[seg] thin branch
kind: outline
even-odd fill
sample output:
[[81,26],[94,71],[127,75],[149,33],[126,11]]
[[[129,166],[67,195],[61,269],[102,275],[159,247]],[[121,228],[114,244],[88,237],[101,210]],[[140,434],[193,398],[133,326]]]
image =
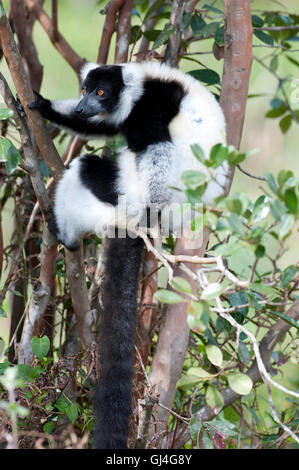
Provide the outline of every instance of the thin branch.
[[78,77],[82,67],[85,61],[74,51],[59,31],[57,31],[51,19],[45,11],[36,0],[24,0],[25,3],[30,12],[34,15],[41,25],[47,34],[52,43],[57,50],[73,69],[76,73]]
[[[249,0],[224,0],[224,7],[225,28],[224,55],[224,65],[220,98],[220,103],[223,109],[227,125],[227,141],[228,145],[233,145],[239,149],[241,139],[245,114],[252,61],[252,36],[253,32]],[[225,189],[225,194],[228,194],[234,173],[234,168],[232,168]]]
[[169,65],[174,66],[177,64],[178,58],[178,53],[180,46],[181,38],[183,31],[182,26],[182,22],[184,10],[186,2],[185,0],[174,0],[172,6],[170,18],[170,25],[175,27],[175,31],[171,35],[168,41],[164,57],[164,62]]
[[53,40],[56,41],[58,40],[58,0],[52,0],[52,15],[53,33]]
[[259,28],[255,28],[258,30],[269,31],[275,31],[273,32],[280,31],[295,31],[295,32],[299,31],[299,26],[297,25],[291,25],[287,26],[264,26]]
[[265,181],[267,180],[263,177],[257,176],[252,174],[243,168],[238,164],[237,166],[240,171],[246,175],[254,179],[256,179],[261,181]]
[[115,30],[115,27],[117,14],[124,4],[126,0],[112,0],[107,7],[107,11],[103,30],[100,44],[98,53],[97,62],[103,65],[107,63],[107,60],[111,41],[112,35]]
[[35,18],[29,15],[26,9],[25,3],[21,0],[11,0],[10,5],[10,16],[13,22],[13,27],[18,37],[20,53],[26,62],[27,68],[27,72],[29,76],[32,87],[35,91],[39,91],[41,85],[43,74],[43,68],[39,60],[37,50],[32,37],[33,26]]
[[123,63],[127,62],[131,28],[131,20],[132,0],[126,0],[120,9],[118,23],[117,28],[117,32],[115,52],[115,63]]

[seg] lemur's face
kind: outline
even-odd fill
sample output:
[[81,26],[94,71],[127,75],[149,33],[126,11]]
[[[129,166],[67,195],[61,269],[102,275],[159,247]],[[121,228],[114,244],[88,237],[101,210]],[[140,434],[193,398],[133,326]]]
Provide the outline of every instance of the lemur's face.
[[98,115],[105,115],[113,113],[116,109],[118,104],[121,92],[124,86],[124,80],[123,82],[121,67],[113,65],[115,66],[102,66],[91,70],[85,79],[82,86],[82,94],[83,96],[76,109],[77,114],[84,119]]

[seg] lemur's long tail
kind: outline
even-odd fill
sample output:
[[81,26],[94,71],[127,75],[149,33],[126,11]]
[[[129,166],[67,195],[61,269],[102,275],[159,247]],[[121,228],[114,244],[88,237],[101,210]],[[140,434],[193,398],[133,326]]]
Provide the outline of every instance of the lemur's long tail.
[[94,404],[96,419],[93,440],[93,447],[100,449],[117,449],[126,448],[127,444],[129,420],[132,412],[132,384],[136,324],[137,312],[137,299],[138,281],[143,249],[143,241],[139,238],[133,239],[128,237],[109,239],[107,251],[105,278],[103,289],[103,313],[100,328],[99,360],[100,378],[95,393]]

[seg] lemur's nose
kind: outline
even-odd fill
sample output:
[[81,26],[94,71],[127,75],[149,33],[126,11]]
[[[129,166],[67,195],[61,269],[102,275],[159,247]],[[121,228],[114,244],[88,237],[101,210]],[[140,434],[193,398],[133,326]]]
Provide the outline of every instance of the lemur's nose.
[[83,110],[83,108],[82,104],[79,103],[77,106],[75,111],[77,112],[75,113],[82,114]]

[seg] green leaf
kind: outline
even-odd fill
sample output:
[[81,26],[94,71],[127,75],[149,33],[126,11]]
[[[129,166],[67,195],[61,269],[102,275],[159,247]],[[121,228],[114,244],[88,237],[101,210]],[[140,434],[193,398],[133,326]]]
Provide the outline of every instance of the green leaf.
[[265,255],[265,251],[266,251],[264,246],[260,244],[258,245],[257,246],[255,250],[255,256],[259,258],[261,258]]
[[186,374],[198,377],[203,380],[212,379],[211,374],[202,368],[200,367],[191,367],[188,371],[188,373]]
[[261,41],[269,45],[274,45],[274,41],[272,37],[268,34],[267,34],[263,31],[256,29],[254,29],[254,35]]
[[32,338],[31,343],[32,350],[34,355],[40,359],[41,359],[46,356],[49,351],[50,347],[50,341],[48,337],[44,336],[40,338],[36,336]]
[[211,161],[217,163],[213,165],[216,168],[221,165],[226,158],[227,158],[228,152],[228,148],[224,145],[221,143],[219,143],[215,145],[211,148],[210,155],[209,157]]
[[281,239],[290,232],[294,224],[294,216],[290,214],[284,214],[281,218],[280,222],[279,235],[280,239]]
[[284,194],[284,200],[287,207],[291,213],[297,213],[298,209],[298,201],[296,193],[294,189],[292,188],[290,188],[286,190]]
[[209,385],[206,390],[205,398],[207,403],[215,412],[215,413],[219,413],[221,409],[222,409],[224,405],[224,401],[223,398],[220,393],[214,385]]
[[186,195],[188,200],[191,204],[194,204],[202,202],[201,195],[201,191],[198,191],[198,187],[195,191],[195,189],[188,188],[185,192]]
[[219,84],[220,82],[220,77],[218,73],[210,69],[198,69],[200,70],[195,70],[188,72],[188,73],[196,79],[209,85]]
[[281,280],[281,286],[284,288],[293,278],[297,273],[297,269],[296,266],[292,265],[291,265],[284,270]]
[[9,158],[8,153],[8,151],[11,145],[11,143],[8,139],[4,138],[1,138],[0,141],[0,162],[7,162],[8,158]]
[[262,27],[264,24],[264,20],[260,17],[256,15],[251,15],[252,22],[252,26],[257,27]]
[[224,435],[225,438],[232,437],[236,437],[234,436],[238,435],[238,430],[236,425],[228,420],[223,418],[222,416],[218,416],[208,423],[212,426],[210,427],[217,429],[220,433]]
[[177,276],[172,279],[171,284],[174,288],[180,292],[188,294],[193,294],[193,290],[189,282],[185,279],[181,277]]
[[226,201],[226,205],[229,211],[238,214],[236,215],[240,215],[242,212],[242,207],[243,209],[242,202],[238,199],[229,199]]
[[241,395],[248,395],[253,387],[253,383],[251,378],[247,375],[242,373],[234,373],[236,374],[232,374],[227,377],[230,388],[238,394]]
[[205,164],[205,155],[203,149],[199,146],[201,145],[196,144],[192,144],[191,147],[192,152],[197,159],[202,163]]
[[161,34],[161,30],[160,29],[157,29],[153,30],[146,31],[142,34],[150,41],[156,41],[160,34]]
[[240,219],[236,213],[231,213],[227,218],[227,220],[230,226],[234,233],[236,233],[242,236],[244,236],[245,233],[243,225]]
[[177,388],[184,390],[188,390],[193,388],[199,384],[202,380],[202,378],[197,377],[199,376],[189,375],[183,375],[179,380],[177,383]]
[[217,283],[210,283],[208,287],[204,289],[201,295],[201,299],[203,300],[207,300],[208,301],[220,296],[223,290],[223,286],[219,283],[215,282]]
[[191,329],[195,331],[201,331],[199,332],[205,331],[208,326],[209,322],[209,315],[205,312],[209,309],[205,307],[204,302],[196,302],[192,301],[188,304],[187,313],[187,322],[190,328]]
[[276,55],[274,56],[273,56],[270,62],[270,66],[271,70],[275,72],[277,69],[279,64],[278,63],[278,56]]
[[221,367],[223,359],[222,351],[217,346],[213,345],[207,345],[205,350],[208,358],[210,362],[214,365],[218,367]]
[[184,184],[188,187],[190,187],[194,189],[198,186],[202,184],[206,181],[207,176],[203,173],[199,171],[191,170],[187,170],[182,173],[181,177]]
[[240,163],[246,159],[246,153],[241,153],[236,149],[231,150],[233,151],[229,151],[227,158],[227,162],[228,162],[230,166],[234,166]]
[[56,424],[54,421],[48,421],[50,422],[46,422],[43,426],[43,431],[48,434],[52,434],[55,428]]
[[6,120],[12,117],[13,117],[13,111],[11,109],[7,108],[3,108],[1,109],[0,110],[0,120]]
[[61,394],[57,400],[56,400],[55,404],[58,410],[66,415],[73,424],[77,418],[78,414],[78,410],[76,404],[72,403],[71,401]]
[[278,186],[276,181],[274,177],[271,173],[267,172],[264,175],[265,178],[270,188],[274,193],[276,196],[278,191]]
[[193,416],[190,420],[189,425],[190,433],[193,440],[197,441],[199,432],[200,432],[202,428],[202,424],[201,421],[194,417]]
[[78,409],[76,405],[77,404],[72,403],[66,410],[66,414],[70,421],[73,423],[75,422],[78,416]]
[[280,106],[273,109],[272,109],[266,113],[266,117],[269,118],[276,118],[282,116],[287,111],[287,107],[283,104],[280,105]]
[[292,118],[291,114],[288,114],[288,115],[281,119],[279,123],[280,128],[283,134],[286,134],[290,127],[292,123]]
[[147,10],[143,20],[143,23],[149,17],[164,4],[164,0],[156,0],[151,7]]
[[293,177],[293,172],[289,170],[282,169],[279,173],[277,177],[277,180],[280,187],[284,185],[287,181],[289,178]]
[[184,299],[178,294],[172,291],[164,289],[159,289],[154,295],[157,300],[163,303],[169,304],[173,304],[181,302],[186,302],[186,300]]
[[206,22],[203,19],[199,14],[196,13],[192,15],[190,23],[192,31],[195,36],[199,36],[201,29],[202,29],[206,26]]
[[250,354],[248,350],[248,349],[244,343],[241,342],[239,343],[238,354],[241,361],[244,365],[248,365],[250,361]]
[[176,29],[176,27],[168,23],[169,24],[166,24],[158,37],[155,41],[152,47],[152,49],[155,49],[159,47],[165,43],[173,33]]
[[216,30],[214,38],[217,45],[220,47],[224,46],[224,26],[221,26]]
[[0,161],[6,162],[5,163],[5,164],[7,171],[9,175],[13,173],[13,172],[17,167],[21,160],[21,158],[20,154],[16,148],[8,139],[4,138],[5,139],[0,139]]
[[5,310],[1,307],[0,308],[0,318],[7,318],[7,314]]
[[[229,300],[230,306],[235,307],[248,304],[249,303],[249,299],[245,291],[240,291],[234,293],[229,296]],[[246,307],[241,307],[237,309],[235,313],[232,314],[241,325],[248,314],[249,308],[245,306]]]
[[130,44],[133,44],[137,42],[142,36],[142,31],[139,25],[135,25],[131,27],[130,34]]
[[34,368],[26,364],[21,364],[17,366],[18,377],[23,379],[27,382],[31,382],[35,380],[36,378],[40,376],[40,370],[39,370],[36,368]]
[[286,214],[286,207],[278,200],[273,200],[275,201],[270,201],[270,209],[273,216],[277,221],[280,221],[282,216],[285,214]]
[[297,329],[299,329],[299,325],[297,321],[296,323],[296,320],[290,317],[289,316],[282,313],[278,312],[271,311],[271,315],[272,314],[279,317],[285,321],[289,324]]

